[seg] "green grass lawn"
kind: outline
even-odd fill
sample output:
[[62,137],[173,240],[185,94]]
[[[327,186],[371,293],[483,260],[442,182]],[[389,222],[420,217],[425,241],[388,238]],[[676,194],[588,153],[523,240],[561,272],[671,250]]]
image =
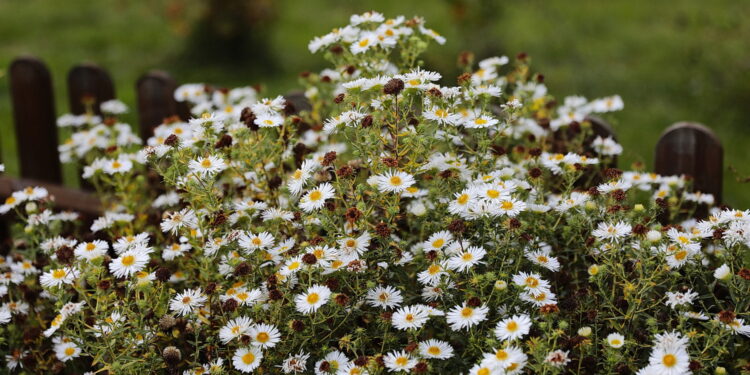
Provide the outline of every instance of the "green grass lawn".
[[[93,61],[108,69],[114,78],[118,97],[134,107],[134,85],[138,76],[150,69],[167,69],[181,82],[200,81],[229,86],[263,83],[273,95],[294,88],[299,71],[325,68],[322,58],[310,55],[306,47],[308,40],[346,22],[350,14],[372,9],[391,15],[421,15],[448,39],[446,46],[434,46],[425,58],[428,67],[442,72],[451,79],[456,71],[456,55],[463,50],[474,51],[478,58],[499,54],[514,55],[522,50],[532,56],[533,68],[545,74],[547,85],[556,97],[579,93],[591,98],[619,93],[626,103],[625,110],[612,116],[612,122],[626,150],[620,165],[625,168],[636,160],[652,166],[653,149],[661,132],[675,121],[698,121],[711,127],[725,143],[725,202],[739,207],[750,207],[750,186],[740,183],[728,167],[735,167],[744,177],[750,174],[750,51],[747,42],[750,38],[750,2],[728,0],[655,2],[630,0],[594,1],[534,0],[507,2],[488,0],[370,0],[348,1],[318,0],[253,0],[262,11],[269,11],[269,22],[256,27],[251,35],[268,43],[265,47],[250,43],[231,45],[229,58],[211,44],[200,40],[197,19],[204,13],[206,0],[178,0],[133,1],[123,0],[69,0],[63,3],[52,0],[7,0],[0,2],[0,113],[1,152],[10,174],[17,173],[6,69],[15,55],[33,54],[46,60],[54,77],[58,113],[67,110],[65,79],[69,67],[81,61]],[[232,23],[214,25],[220,30],[231,30]],[[68,170],[65,181],[77,180]]]

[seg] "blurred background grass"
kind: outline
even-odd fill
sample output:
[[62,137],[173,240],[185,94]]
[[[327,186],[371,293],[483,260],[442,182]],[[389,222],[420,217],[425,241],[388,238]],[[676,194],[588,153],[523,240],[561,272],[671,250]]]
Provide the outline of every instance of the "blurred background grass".
[[[449,41],[445,46],[433,46],[425,58],[428,68],[443,72],[449,85],[456,75],[456,55],[465,50],[475,52],[477,59],[502,54],[512,56],[523,51],[531,55],[533,68],[545,75],[547,84],[555,97],[578,94],[591,98],[619,93],[626,103],[625,110],[610,117],[625,151],[620,165],[625,168],[637,160],[651,168],[654,146],[661,132],[672,123],[685,120],[701,122],[711,127],[725,143],[725,202],[741,207],[750,207],[750,186],[738,180],[750,173],[750,22],[750,2],[731,0],[681,0],[666,2],[643,0],[578,1],[552,0],[500,1],[488,0],[434,0],[428,1],[382,0],[335,1],[331,0],[94,0],[1,0],[0,7],[0,127],[2,156],[9,174],[18,174],[8,88],[7,68],[14,57],[29,54],[45,59],[53,75],[58,113],[67,111],[65,80],[68,68],[82,61],[95,62],[109,70],[114,79],[118,98],[135,108],[134,85],[138,76],[151,69],[168,69],[179,82],[197,81],[227,86],[263,84],[269,96],[295,88],[299,71],[321,69],[327,66],[321,57],[311,55],[306,47],[309,40],[347,22],[350,14],[376,9],[388,15],[424,15],[429,26],[442,33]],[[74,184],[76,178],[68,169],[65,180]],[[134,113],[126,118],[135,123]]]

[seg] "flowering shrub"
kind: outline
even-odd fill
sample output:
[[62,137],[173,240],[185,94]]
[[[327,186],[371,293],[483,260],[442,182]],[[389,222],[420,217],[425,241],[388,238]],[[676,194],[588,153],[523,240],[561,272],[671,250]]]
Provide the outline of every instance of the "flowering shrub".
[[0,331],[8,370],[36,373],[71,371],[98,373],[288,373],[345,374],[421,373],[489,375],[527,373],[677,374],[738,372],[750,354],[748,336],[750,211],[712,208],[706,220],[688,219],[696,207],[714,203],[709,195],[689,192],[689,181],[682,177],[610,168],[622,148],[611,138],[595,137],[589,116],[623,109],[618,95],[594,100],[571,96],[558,103],[549,95],[540,75],[531,73],[526,56],[484,59],[475,70],[469,55],[463,56],[466,70],[452,87],[440,85],[441,74],[421,69],[419,55],[433,42],[446,42],[420,18],[386,18],[373,11],[351,17],[351,24],[311,41],[309,49],[333,62],[333,69],[301,75],[309,108],[297,107],[282,97],[262,98],[252,87],[218,91],[201,84],[183,85],[174,96],[190,103],[194,117],[188,123],[169,118],[144,145],[117,117],[127,109],[117,101],[102,104],[103,117],[63,115],[58,124],[75,128],[72,137],[60,149],[63,160],[83,162],[83,174],[101,195],[107,212],[90,223],[69,212],[53,212],[54,202],[43,187],[15,192],[0,208],[16,217],[13,250],[2,260]]

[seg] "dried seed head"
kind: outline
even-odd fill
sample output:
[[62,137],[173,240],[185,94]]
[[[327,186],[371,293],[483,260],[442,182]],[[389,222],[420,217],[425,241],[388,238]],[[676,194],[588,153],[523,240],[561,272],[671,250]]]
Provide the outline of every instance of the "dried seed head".
[[172,273],[171,272],[168,268],[164,267],[160,267],[155,271],[155,275],[156,279],[162,282],[164,282],[168,281],[171,277]]
[[163,350],[162,355],[165,362],[171,367],[175,365],[180,362],[181,358],[181,353],[179,349],[173,346],[168,346]]
[[159,319],[158,327],[163,331],[167,331],[173,328],[176,324],[176,320],[172,315],[166,314]]
[[383,88],[383,92],[388,95],[397,95],[403,90],[405,86],[403,81],[402,80],[397,78],[393,78],[386,83]]

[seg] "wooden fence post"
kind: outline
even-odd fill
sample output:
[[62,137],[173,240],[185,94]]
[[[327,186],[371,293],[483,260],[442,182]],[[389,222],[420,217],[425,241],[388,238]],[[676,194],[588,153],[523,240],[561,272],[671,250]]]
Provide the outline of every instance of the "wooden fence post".
[[100,108],[101,103],[115,98],[115,92],[112,80],[107,72],[97,65],[90,63],[83,63],[72,67],[67,76],[70,113],[77,115],[86,113],[87,105],[90,105],[93,112],[98,115],[101,115]]
[[178,103],[174,98],[174,92],[177,87],[176,81],[167,73],[163,71],[152,71],[142,76],[137,82],[136,86],[139,117],[140,133],[144,141],[149,137],[153,135],[153,129],[157,126],[163,123],[164,119],[177,115],[183,120],[189,119],[189,112],[185,103]]
[[62,179],[58,149],[58,144],[55,107],[51,76],[45,64],[39,59],[32,57],[22,57],[14,60],[9,67],[11,97],[16,135],[17,146],[19,154],[21,176],[46,182],[61,183]]
[[[687,175],[693,177],[693,190],[713,194],[716,206],[722,202],[723,154],[723,148],[719,139],[709,128],[697,123],[680,122],[673,125],[664,131],[657,144],[655,152],[655,172],[662,175]],[[705,211],[697,214],[705,216]]]

